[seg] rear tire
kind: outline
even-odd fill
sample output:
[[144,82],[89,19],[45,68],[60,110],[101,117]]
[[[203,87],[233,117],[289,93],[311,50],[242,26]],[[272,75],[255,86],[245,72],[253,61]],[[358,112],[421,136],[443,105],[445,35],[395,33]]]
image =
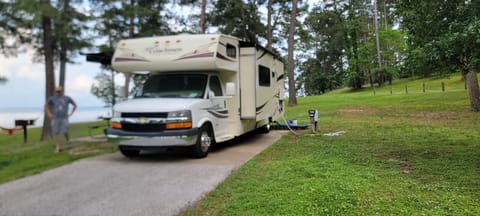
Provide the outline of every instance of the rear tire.
[[119,147],[120,152],[126,157],[130,158],[137,157],[140,155],[140,150],[124,149],[126,148]]
[[192,153],[193,157],[198,158],[203,158],[207,156],[209,152],[210,148],[214,142],[214,139],[212,131],[210,127],[206,125],[205,125],[200,128],[196,143],[192,148]]
[[263,126],[259,128],[258,127],[258,132],[262,134],[267,134],[269,133],[271,129],[271,125],[270,124],[266,124],[268,125]]

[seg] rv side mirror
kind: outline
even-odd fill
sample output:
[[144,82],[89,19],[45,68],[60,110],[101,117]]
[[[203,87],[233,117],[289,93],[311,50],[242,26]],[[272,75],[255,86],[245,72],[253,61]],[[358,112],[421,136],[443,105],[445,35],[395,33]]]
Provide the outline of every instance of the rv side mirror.
[[229,96],[234,96],[236,93],[235,88],[235,84],[232,82],[227,82],[226,85],[226,95]]
[[213,99],[215,97],[215,93],[213,91],[209,90],[208,91],[208,97],[209,99]]

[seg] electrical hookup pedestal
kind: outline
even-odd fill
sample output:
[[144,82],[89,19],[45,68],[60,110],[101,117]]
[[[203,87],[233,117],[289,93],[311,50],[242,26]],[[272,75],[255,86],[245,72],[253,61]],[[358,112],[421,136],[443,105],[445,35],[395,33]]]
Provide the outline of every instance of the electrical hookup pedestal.
[[317,110],[311,109],[313,110],[308,110],[308,115],[309,113],[311,127],[312,133],[316,133],[318,128],[317,129],[318,125],[318,110]]

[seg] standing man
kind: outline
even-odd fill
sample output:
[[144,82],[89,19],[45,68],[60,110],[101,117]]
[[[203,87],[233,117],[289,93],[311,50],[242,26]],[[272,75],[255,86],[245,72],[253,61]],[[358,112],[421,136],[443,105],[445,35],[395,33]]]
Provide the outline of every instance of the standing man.
[[[64,90],[62,86],[55,87],[55,95],[49,97],[45,106],[45,110],[47,114],[51,120],[51,126],[52,132],[54,136],[54,140],[56,147],[55,151],[56,153],[60,152],[60,136],[59,138],[60,133],[63,133],[68,143],[69,140],[68,129],[68,123],[69,125],[68,119],[75,111],[77,107],[76,103],[72,99],[71,97],[64,95]],[[73,108],[69,114],[69,104],[72,104]]]

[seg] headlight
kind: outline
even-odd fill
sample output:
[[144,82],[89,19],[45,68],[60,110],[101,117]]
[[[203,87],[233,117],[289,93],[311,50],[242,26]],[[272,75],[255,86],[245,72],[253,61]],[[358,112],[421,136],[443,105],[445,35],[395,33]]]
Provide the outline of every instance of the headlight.
[[183,111],[179,111],[169,112],[168,114],[167,121],[191,121],[191,111],[189,110],[181,110]]
[[110,125],[113,128],[118,129],[122,129],[122,125],[119,121],[119,120],[121,116],[121,112],[115,111],[114,110],[112,117]]
[[111,127],[117,129],[122,129],[122,124],[119,122],[111,122]]
[[183,110],[181,111],[169,112],[167,118],[166,129],[187,129],[192,127],[191,115],[191,111],[189,110]]

